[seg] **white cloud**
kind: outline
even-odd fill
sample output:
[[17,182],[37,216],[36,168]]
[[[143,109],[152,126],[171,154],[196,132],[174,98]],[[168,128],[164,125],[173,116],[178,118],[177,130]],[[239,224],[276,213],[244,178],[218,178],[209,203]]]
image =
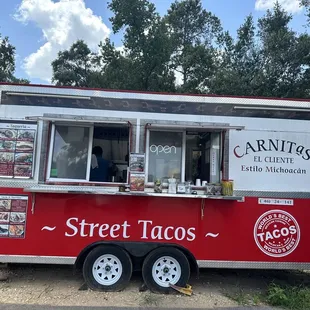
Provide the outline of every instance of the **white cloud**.
[[85,41],[92,50],[97,50],[99,42],[103,40],[110,35],[110,30],[103,22],[101,17],[94,15],[93,11],[85,6],[84,0],[61,0],[57,1],[49,0],[22,0],[15,17],[18,20],[25,23],[32,22],[41,29],[45,43],[36,51],[24,59],[24,68],[27,74],[32,78],[39,78],[43,80],[50,81],[52,76],[51,62],[57,57],[57,53],[61,50],[68,49],[75,41],[80,39]]
[[[292,13],[294,14],[299,12],[302,11],[302,7],[300,7],[300,3],[299,0],[278,0],[278,1],[280,4],[287,12]],[[256,0],[255,5],[255,9],[258,10],[264,10],[271,9],[273,8],[276,1],[277,0]]]

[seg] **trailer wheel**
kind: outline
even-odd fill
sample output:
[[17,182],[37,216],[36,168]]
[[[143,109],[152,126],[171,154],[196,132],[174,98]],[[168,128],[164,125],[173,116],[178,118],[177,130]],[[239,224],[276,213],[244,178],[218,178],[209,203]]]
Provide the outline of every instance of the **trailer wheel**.
[[126,287],[130,280],[133,268],[131,259],[128,253],[120,247],[112,246],[98,246],[89,253],[86,258],[83,265],[83,276],[86,283],[90,289],[97,291],[121,291]]
[[152,251],[145,259],[142,268],[142,275],[145,283],[151,291],[161,293],[169,293],[175,291],[168,285],[171,284],[176,285],[181,287],[185,287],[188,282],[190,275],[190,266],[187,257],[179,250],[175,248],[166,248],[162,247]]

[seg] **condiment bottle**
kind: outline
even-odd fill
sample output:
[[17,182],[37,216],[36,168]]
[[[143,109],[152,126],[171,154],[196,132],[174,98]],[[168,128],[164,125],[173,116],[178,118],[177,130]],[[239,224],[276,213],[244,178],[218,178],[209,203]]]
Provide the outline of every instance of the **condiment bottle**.
[[176,194],[177,187],[176,184],[176,179],[172,177],[173,178],[169,178],[168,181],[169,185],[168,186],[168,193],[171,194]]

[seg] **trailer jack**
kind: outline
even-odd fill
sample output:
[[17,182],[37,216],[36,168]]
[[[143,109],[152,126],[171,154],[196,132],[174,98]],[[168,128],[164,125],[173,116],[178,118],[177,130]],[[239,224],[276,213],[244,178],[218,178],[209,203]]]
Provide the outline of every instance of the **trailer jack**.
[[186,287],[185,288],[179,287],[175,285],[169,284],[170,287],[179,292],[186,295],[191,296],[193,291],[192,292],[192,287],[190,285],[186,285]]

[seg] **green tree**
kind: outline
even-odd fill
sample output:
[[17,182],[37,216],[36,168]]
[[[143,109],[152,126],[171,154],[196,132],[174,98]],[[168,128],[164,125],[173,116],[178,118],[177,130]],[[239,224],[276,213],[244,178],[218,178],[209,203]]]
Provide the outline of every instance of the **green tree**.
[[15,68],[15,47],[9,42],[9,38],[7,37],[2,38],[1,33],[0,35],[0,81],[2,82],[19,83],[29,83],[29,81],[25,79],[19,79],[14,76]]
[[220,21],[217,17],[204,9],[200,0],[185,0],[181,1],[175,1],[171,6],[165,18],[168,25],[170,39],[173,47],[173,51],[171,59],[171,67],[181,75],[182,79],[182,83],[179,90],[187,92],[199,92],[201,88],[208,87],[208,80],[214,73],[216,68],[217,50],[222,33],[222,29]]
[[310,0],[299,0],[300,6],[303,6],[304,7],[306,11],[306,15],[308,18],[308,24],[310,24]]
[[273,11],[268,10],[265,16],[258,20],[258,25],[259,29],[258,33],[262,47],[263,67],[260,88],[259,86],[258,95],[281,97],[307,97],[309,86],[309,61],[310,39],[307,34],[299,35],[289,28],[289,24],[293,17],[285,11],[277,2],[274,7]]
[[93,72],[95,71],[93,66],[94,56],[95,56],[84,41],[79,40],[71,46],[69,50],[61,51],[58,53],[58,57],[52,62],[53,74],[52,80],[56,85],[65,86],[88,87],[92,86],[91,84],[91,80],[94,79]]
[[132,82],[131,86],[138,90],[161,91],[175,91],[174,75],[169,66],[172,46],[168,36],[167,26],[156,11],[155,6],[147,0],[130,0],[126,1],[118,0],[112,0],[109,7],[115,15],[111,19],[113,30],[116,33],[123,29],[125,34],[123,42],[127,60],[127,64],[131,69]]
[[[57,59],[53,63],[53,81],[58,85],[66,85],[152,91],[178,91],[192,93],[198,92],[233,95],[292,97],[309,97],[310,73],[310,38],[307,33],[299,34],[290,29],[291,16],[277,2],[272,10],[268,10],[264,16],[259,19],[256,28],[252,16],[248,16],[238,30],[236,39],[222,29],[220,21],[217,17],[203,8],[201,0],[189,0],[175,1],[163,18],[157,13],[154,4],[147,0],[111,0],[108,6],[114,14],[111,20],[114,33],[123,31],[123,53],[108,39],[99,44],[99,52],[94,55],[83,41],[77,41],[69,50],[60,52]],[[181,85],[176,85],[176,74],[181,76]],[[309,2],[304,0],[302,4],[309,8]]]
[[93,87],[99,87],[111,89],[123,89],[134,90],[137,83],[136,80],[136,76],[132,73],[134,69],[131,61],[127,57],[123,56],[121,51],[116,49],[114,45],[109,38],[99,44],[100,50],[94,61],[97,68],[98,68],[99,72],[92,74],[91,83]]
[[228,34],[225,39],[226,44],[223,50],[219,68],[214,75],[210,84],[210,92],[217,94],[258,96],[285,97],[297,97],[302,98],[309,97],[309,79],[310,77],[309,66],[310,57],[308,52],[310,49],[310,37],[307,33],[298,34],[289,27],[292,17],[277,2],[272,10],[268,10],[264,16],[258,20],[258,30],[256,31],[252,16],[247,17],[244,23],[239,29],[235,43]]
[[255,39],[255,27],[253,18],[250,14],[237,31],[237,37],[235,42],[227,32],[223,38],[223,42],[225,42],[225,46],[218,61],[218,68],[210,84],[210,92],[217,94],[244,95],[251,96],[257,94],[257,89],[258,89],[261,77],[262,63],[261,51]]

